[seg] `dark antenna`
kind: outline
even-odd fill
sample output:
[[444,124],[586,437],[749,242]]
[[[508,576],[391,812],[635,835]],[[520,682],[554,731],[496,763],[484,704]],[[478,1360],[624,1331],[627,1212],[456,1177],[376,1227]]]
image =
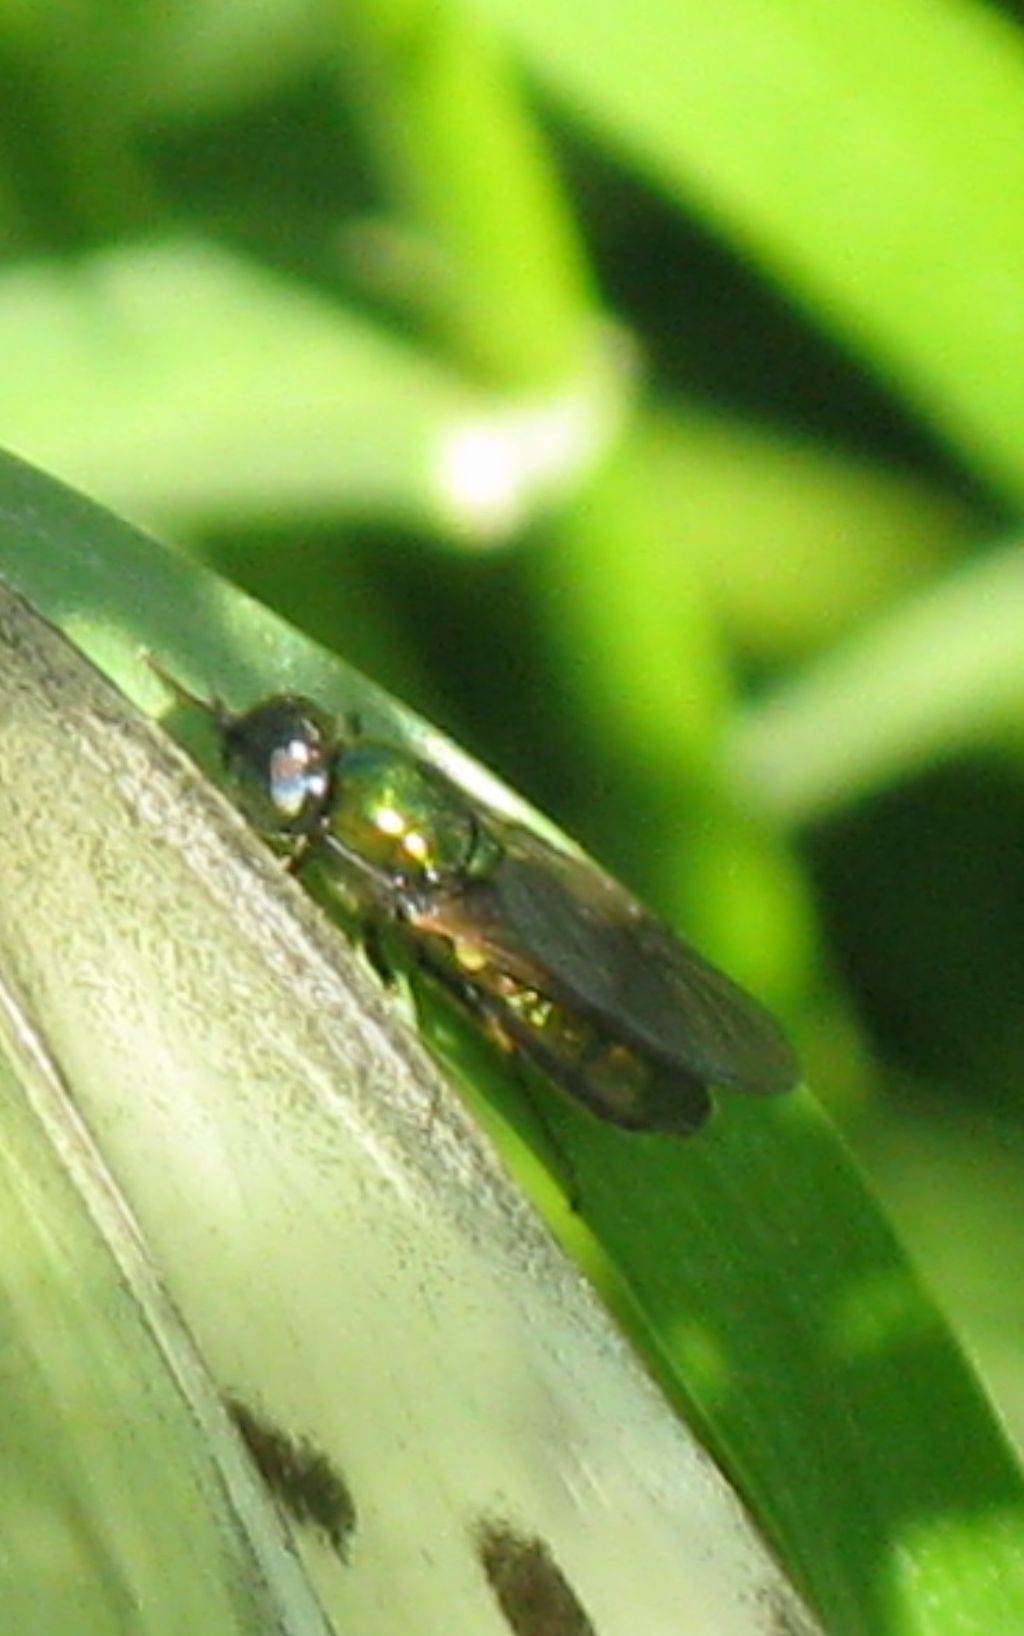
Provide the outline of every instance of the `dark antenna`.
[[225,730],[236,720],[235,713],[230,710],[221,698],[215,694],[207,698],[190,690],[175,676],[147,649],[142,649],[139,656],[173,695],[180,700],[196,707],[212,717],[219,729]]

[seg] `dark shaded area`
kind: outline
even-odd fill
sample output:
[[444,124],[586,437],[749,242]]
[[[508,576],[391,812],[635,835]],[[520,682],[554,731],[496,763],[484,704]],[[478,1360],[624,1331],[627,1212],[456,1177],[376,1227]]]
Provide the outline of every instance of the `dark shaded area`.
[[810,854],[828,919],[831,943],[881,1054],[924,1093],[949,1098],[962,1087],[974,1107],[982,1097],[994,1112],[1020,1114],[1020,1085],[1024,1075],[1024,1037],[1020,1008],[1024,985],[1024,786],[1015,767],[981,759],[959,762],[880,795],[823,828],[811,841]]
[[519,1534],[505,1521],[485,1518],[475,1530],[475,1542],[480,1561],[499,1606],[514,1636],[597,1636],[596,1629],[543,1541],[536,1537]]
[[228,1397],[225,1404],[267,1487],[289,1516],[300,1526],[316,1528],[344,1563],[348,1561],[351,1541],[357,1522],[356,1506],[349,1487],[335,1465],[305,1437],[287,1434],[235,1397]]
[[372,208],[374,195],[346,103],[338,96],[335,75],[326,68],[299,76],[271,98],[194,124],[171,126],[148,135],[146,153],[170,200],[196,227],[263,259],[293,279],[297,276],[321,288],[338,290],[341,266],[338,249],[338,223]]
[[696,216],[686,217],[675,202],[620,167],[608,153],[562,130],[560,150],[573,197],[600,268],[603,290],[613,310],[638,317],[647,361],[657,386],[681,392],[719,407],[845,445],[944,482],[976,504],[991,510],[993,501],[968,468],[861,363],[793,302],[784,287]]

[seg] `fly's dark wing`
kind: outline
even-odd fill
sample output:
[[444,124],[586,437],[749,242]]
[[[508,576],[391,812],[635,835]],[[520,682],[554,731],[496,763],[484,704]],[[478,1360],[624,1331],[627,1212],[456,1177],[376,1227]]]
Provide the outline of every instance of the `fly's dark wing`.
[[500,1035],[520,1049],[524,1056],[559,1088],[605,1120],[623,1129],[667,1132],[686,1137],[700,1129],[712,1112],[711,1096],[702,1080],[681,1070],[679,1066],[624,1047],[618,1039],[593,1036],[578,1050],[567,1048],[559,1031],[533,1028],[514,1007],[493,996],[477,993],[471,1008],[493,1015]]
[[446,898],[431,914],[437,929],[470,942],[512,975],[587,1017],[610,1036],[693,1080],[765,1094],[786,1091],[799,1080],[799,1067],[793,1050],[769,1012],[646,911],[625,889],[593,864],[557,850],[527,830],[501,826],[505,856],[485,878],[465,883],[457,897]]

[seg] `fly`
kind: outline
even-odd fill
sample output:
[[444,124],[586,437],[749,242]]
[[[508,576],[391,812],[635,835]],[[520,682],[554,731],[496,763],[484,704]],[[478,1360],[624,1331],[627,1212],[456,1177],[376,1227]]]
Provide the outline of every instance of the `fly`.
[[414,959],[501,1047],[522,1055],[559,1089],[604,1120],[624,1129],[690,1136],[712,1113],[710,1086],[768,1095],[791,1089],[800,1077],[796,1056],[773,1016],[598,867],[486,808],[431,764],[403,749],[363,736],[350,720],[342,727],[313,701],[291,694],[273,696],[238,714],[204,703],[218,725],[225,767],[243,813],[264,835],[289,849],[293,869],[314,857],[364,926],[400,937]]

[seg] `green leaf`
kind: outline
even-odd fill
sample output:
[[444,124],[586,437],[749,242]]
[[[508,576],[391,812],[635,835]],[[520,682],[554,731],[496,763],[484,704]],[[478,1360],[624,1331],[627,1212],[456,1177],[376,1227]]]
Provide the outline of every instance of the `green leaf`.
[[1024,455],[1018,429],[1024,417],[1020,314],[1024,307],[1024,220],[1017,203],[1024,189],[1024,41],[1018,28],[995,8],[965,0],[742,0],[621,3],[615,0],[462,0],[494,19],[553,93],[591,128],[688,207],[700,211],[887,378],[984,473],[1018,496],[1024,489]]
[[[6,790],[19,843],[0,893],[40,972],[57,971],[86,1033],[97,1011],[96,981],[148,985],[98,1007],[130,1032],[75,1046],[75,1073],[100,1078],[113,1052],[131,1062],[103,1125],[119,1175],[145,1132],[146,1163],[132,1173],[132,1204],[203,1317],[201,1342],[218,1356],[217,1378],[274,1407],[275,1417],[314,1436],[357,1477],[356,1502],[375,1471],[402,1486],[402,1462],[388,1440],[397,1406],[441,1427],[452,1468],[495,1437],[520,1471],[522,1503],[582,1481],[584,1532],[607,1561],[633,1561],[633,1594],[658,1594],[646,1566],[656,1537],[681,1554],[688,1536],[678,1517],[656,1525],[633,1491],[583,1471],[613,1453],[667,1475],[677,1457],[656,1455],[647,1435],[594,1389],[594,1372],[626,1362],[612,1343],[586,1340],[585,1299],[510,1202],[444,1096],[434,1138],[426,1112],[438,1091],[411,1038],[347,949],[251,837],[138,728],[104,739],[96,784],[97,730],[113,707],[83,715],[71,683],[46,693],[26,740],[32,689],[22,678]],[[618,1312],[671,1399],[698,1425],[793,1575],[836,1636],[943,1636],[1012,1629],[1024,1619],[1024,1493],[1020,1473],[977,1385],[829,1127],[802,1095],[771,1106],[725,1097],[712,1130],[691,1143],[615,1132],[552,1094],[544,1110],[581,1184],[582,1220],[526,1151],[537,1130],[513,1085],[503,1085],[486,1120],[556,1229]],[[142,699],[159,695],[136,650],[144,644],[188,684],[240,704],[280,687],[298,687],[433,756],[487,798],[515,807],[514,799],[423,724],[236,593],[15,463],[0,467],[0,571]],[[536,1383],[507,1378],[522,1362],[520,1322],[475,1328],[479,1301],[510,1288],[548,1370],[584,1368],[580,1400],[541,1408]],[[89,774],[88,808],[103,830],[103,870],[90,877],[91,849],[67,834]],[[597,1615],[597,1591],[582,1596],[604,1632],[676,1631],[679,1616]],[[339,1364],[365,1330],[365,1369],[384,1376],[368,1410],[359,1373]],[[139,1081],[138,1018],[159,1047],[158,1082]],[[269,1010],[257,959],[288,979]],[[183,1090],[161,1058],[170,1045],[188,1056]],[[368,1418],[391,1452],[353,1442]],[[93,1123],[102,1109],[96,1087],[78,1091]],[[69,978],[68,942],[93,978]],[[414,1497],[408,1528],[420,1529],[430,1506]],[[586,1442],[582,1466],[556,1427]],[[132,821],[124,828],[125,790],[137,792]],[[389,1076],[414,1060],[414,1084]],[[122,952],[96,959],[97,927],[106,946]],[[504,1262],[504,1221],[518,1246]],[[422,1340],[428,1307],[441,1330]],[[715,1631],[742,1629],[733,1613]]]
[[172,121],[193,122],[253,101],[308,66],[322,33],[323,12],[317,0],[228,0],[213,10],[192,0],[167,0],[159,7],[133,5],[112,9],[106,0],[76,0],[65,9],[59,42],[54,37],[51,12],[37,0],[18,0],[0,16],[4,44],[31,63],[34,81],[65,107],[93,111],[101,102],[105,123],[138,123],[151,134],[154,125]]
[[108,252],[71,268],[42,263],[7,270],[0,280],[0,339],[9,364],[0,393],[0,434],[24,456],[49,462],[139,514],[214,521],[247,506],[270,512],[327,507],[425,516],[438,508],[435,472],[439,427],[469,413],[468,394],[416,352],[331,304],[210,245],[181,243]]
[[[646,422],[649,471],[675,552],[686,568],[694,562],[744,649],[776,661],[829,644],[881,607],[916,588],[976,534],[977,519],[950,495],[916,478],[814,439],[791,436],[748,420],[679,403],[657,411]],[[686,574],[680,599],[694,576]]]
[[901,604],[750,709],[733,735],[732,754],[741,779],[756,790],[759,802],[790,823],[812,821],[921,768],[974,749],[1020,744],[1024,704],[1024,556],[1016,545],[993,551]]
[[[1020,1205],[1020,1180],[1024,1165],[1024,1142],[1009,1120],[969,1105],[964,1112],[951,1105],[911,1104],[908,1097],[894,1115],[891,1108],[883,1119],[868,1119],[863,1144],[870,1153],[873,1172],[898,1222],[906,1222],[923,1270],[941,1284],[954,1319],[963,1325],[1018,1447],[1024,1447],[1024,1399],[1018,1362],[1024,1343],[1024,1313],[1016,1281],[993,1276],[993,1266],[1016,1266],[1024,1250]],[[949,1233],[949,1198],[957,1199],[958,1233]]]
[[0,347],[7,363],[0,385],[0,437],[23,457],[49,465],[140,518],[166,517],[178,528],[237,520],[240,513],[272,518],[334,514],[396,519],[473,541],[502,535],[571,482],[589,465],[616,424],[626,380],[614,357],[600,352],[580,374],[544,394],[502,399],[472,389],[417,348],[341,306],[209,244],[183,241],[105,252],[73,266],[27,264],[0,274]]

